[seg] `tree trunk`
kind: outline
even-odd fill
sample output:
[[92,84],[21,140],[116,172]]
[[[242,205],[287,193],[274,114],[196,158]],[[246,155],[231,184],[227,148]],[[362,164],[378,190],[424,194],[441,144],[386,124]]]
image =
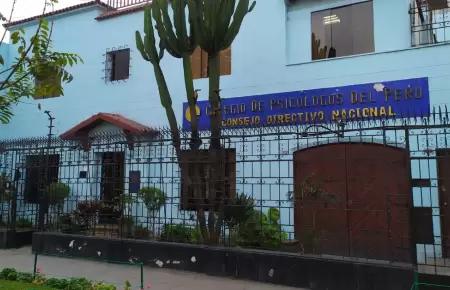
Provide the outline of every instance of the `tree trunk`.
[[[209,154],[210,174],[208,198],[209,203],[208,226],[210,237],[208,244],[218,244],[220,237],[220,233],[222,225],[223,205],[224,191],[223,178],[222,180],[224,165],[224,153],[221,147],[221,106],[219,90],[220,90],[220,56],[218,52],[217,54],[210,54],[208,58],[209,72],[209,99],[211,107],[211,114],[210,118],[211,134],[210,147]],[[218,199],[218,192],[220,195],[220,201],[217,205]]]
[[193,83],[191,60],[190,54],[183,55],[183,64],[184,74],[186,93],[188,101],[191,118],[191,139],[189,143],[191,152],[193,152],[194,159],[187,162],[193,162],[194,170],[193,181],[190,176],[186,176],[189,172],[188,170],[184,170],[184,180],[189,180],[192,182],[186,182],[187,186],[194,187],[194,197],[197,204],[197,217],[199,221],[200,228],[202,235],[204,241],[209,239],[208,233],[206,230],[206,221],[204,212],[204,194],[202,191],[202,180],[200,175],[199,168],[202,160],[198,150],[202,142],[199,137],[198,126],[198,121],[196,109],[197,100],[195,96],[195,91]]
[[191,59],[190,54],[183,55],[183,62],[184,74],[186,93],[188,101],[191,118],[191,139],[190,146],[191,150],[195,150],[199,148],[201,141],[199,138],[198,127],[198,120],[197,116],[196,109],[197,100],[195,96],[195,92],[193,82],[192,72]]
[[181,139],[179,130],[175,114],[172,106],[172,102],[169,91],[167,87],[166,81],[161,68],[159,64],[154,66],[154,71],[158,86],[159,93],[162,106],[165,108],[169,124],[170,129],[172,134],[173,143],[178,161],[180,161],[181,155]]

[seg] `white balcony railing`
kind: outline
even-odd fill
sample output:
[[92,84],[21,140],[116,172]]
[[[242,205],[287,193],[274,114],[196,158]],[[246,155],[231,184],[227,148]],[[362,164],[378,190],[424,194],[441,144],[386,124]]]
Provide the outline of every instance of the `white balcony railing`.
[[133,6],[141,5],[146,3],[150,3],[152,1],[150,0],[102,0],[111,7],[115,9],[119,9],[126,8]]

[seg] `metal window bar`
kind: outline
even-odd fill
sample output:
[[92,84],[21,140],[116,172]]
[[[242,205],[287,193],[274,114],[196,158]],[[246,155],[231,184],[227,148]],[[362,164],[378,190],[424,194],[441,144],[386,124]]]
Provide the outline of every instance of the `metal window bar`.
[[[447,0],[412,0],[409,13],[410,14],[411,36],[411,45],[414,46],[427,45],[448,42],[450,39],[450,6]],[[440,2],[440,5],[435,4]]]

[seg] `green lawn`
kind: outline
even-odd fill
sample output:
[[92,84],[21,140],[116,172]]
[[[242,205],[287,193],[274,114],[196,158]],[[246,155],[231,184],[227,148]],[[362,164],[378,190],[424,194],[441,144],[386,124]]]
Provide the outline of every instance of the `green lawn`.
[[33,289],[40,290],[52,290],[52,288],[45,287],[36,285],[19,282],[8,281],[0,280],[0,289],[3,290],[35,290]]

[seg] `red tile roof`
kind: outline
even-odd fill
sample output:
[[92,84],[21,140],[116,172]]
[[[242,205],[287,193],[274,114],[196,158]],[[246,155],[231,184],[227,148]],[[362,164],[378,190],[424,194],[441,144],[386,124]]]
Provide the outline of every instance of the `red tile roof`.
[[17,25],[36,20],[42,18],[53,16],[83,8],[94,6],[98,5],[105,8],[114,10],[114,8],[110,6],[99,0],[95,0],[84,3],[83,3],[76,5],[57,10],[41,15],[39,15],[8,23],[2,25],[6,28]]
[[[131,7],[126,8],[118,10],[114,10],[108,11],[95,18],[97,20],[103,20],[119,16],[134,13],[143,10],[148,3],[144,3],[146,4],[142,4]],[[151,1],[148,2],[151,3]]]
[[124,117],[118,114],[104,113],[98,113],[83,121],[69,130],[59,136],[63,139],[77,139],[81,137],[86,137],[90,129],[102,122],[106,122],[114,125],[120,128],[127,133],[139,135],[150,135],[156,133],[157,131],[149,127]]

